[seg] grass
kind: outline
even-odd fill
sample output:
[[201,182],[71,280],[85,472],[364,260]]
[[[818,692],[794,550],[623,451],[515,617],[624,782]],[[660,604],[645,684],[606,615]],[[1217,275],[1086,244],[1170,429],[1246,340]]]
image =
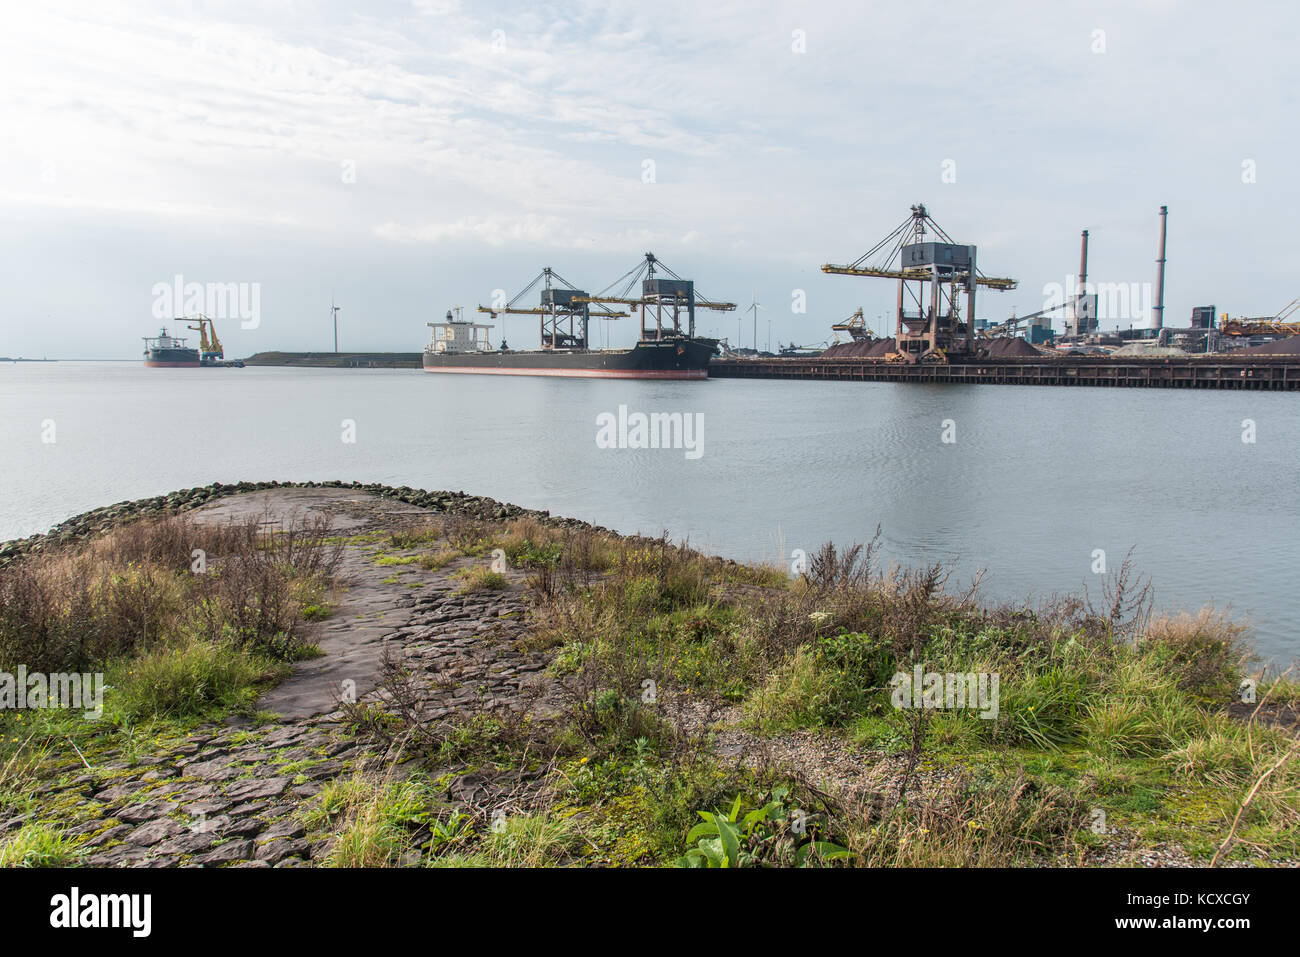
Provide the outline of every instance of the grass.
[[533,867],[550,866],[564,862],[575,850],[577,843],[576,829],[570,819],[538,814],[502,815],[495,820],[484,839],[479,853],[484,861],[492,866],[513,867]]
[[[1037,608],[980,606],[973,593],[951,593],[941,568],[882,575],[871,570],[870,551],[821,552],[808,575],[790,582],[736,573],[688,549],[627,544],[614,558],[611,574],[588,586],[571,581],[553,589],[544,606],[551,621],[538,646],[557,648],[553,673],[569,682],[574,717],[590,746],[617,750],[636,732],[636,694],[642,675],[654,679],[661,695],[741,702],[742,727],[773,738],[811,729],[873,751],[906,755],[918,775],[929,765],[962,768],[962,781],[919,805],[895,799],[883,819],[880,808],[841,808],[848,821],[860,814],[872,827],[845,826],[843,836],[857,864],[998,864],[1078,860],[1093,842],[1083,813],[1098,809],[1116,826],[1197,854],[1213,853],[1227,840],[1227,854],[1288,854],[1300,816],[1296,761],[1287,755],[1292,739],[1284,729],[1245,725],[1226,711],[1250,661],[1244,627],[1209,609],[1190,615],[1151,617],[1145,608],[1145,587],[1126,565],[1108,584],[1100,610],[1081,598]],[[998,714],[986,720],[977,710],[899,711],[890,700],[889,678],[918,664],[926,671],[996,674],[1000,680]],[[1295,701],[1295,684],[1273,678],[1279,699]],[[1279,768],[1247,803],[1254,782],[1274,763]],[[1240,810],[1239,834],[1252,836],[1237,842],[1229,827]]]
[[291,668],[285,663],[241,649],[231,649],[205,640],[191,640],[174,647],[160,647],[138,657],[111,663],[105,675],[113,692],[111,705],[114,716],[123,723],[135,723],[150,717],[215,716],[247,710],[261,690],[286,676]]
[[339,547],[327,544],[327,527],[320,523],[295,525],[267,533],[257,520],[226,525],[202,525],[180,516],[162,520],[139,520],[82,545],[72,545],[28,557],[0,569],[0,668],[12,673],[20,663],[30,671],[55,672],[88,671],[111,660],[134,657],[183,640],[201,639],[283,660],[293,660],[302,639],[305,616],[319,616],[330,579],[340,557]]
[[6,838],[0,846],[0,867],[59,868],[74,866],[81,856],[80,842],[66,838],[56,830],[46,825],[29,824],[22,827]]
[[421,821],[428,801],[426,790],[416,782],[377,782],[361,776],[329,783],[318,796],[316,805],[306,814],[305,823],[309,826],[333,825],[335,832],[332,848],[326,860],[328,867],[381,867],[397,865],[411,848],[407,825]]
[[[330,866],[661,866],[722,860],[746,866],[1033,866],[1092,863],[1103,850],[1167,848],[1198,861],[1284,862],[1300,856],[1300,787],[1294,718],[1300,687],[1290,676],[1255,669],[1245,627],[1210,609],[1187,615],[1151,616],[1147,588],[1125,564],[1092,602],[1086,595],[1033,606],[988,606],[937,566],[881,573],[873,547],[819,550],[797,578],[778,568],[737,565],[661,539],[629,538],[524,519],[497,523],[447,516],[444,521],[367,536],[381,565],[442,569],[467,556],[473,563],[454,572],[461,595],[513,588],[527,599],[528,629],[504,654],[546,655],[546,708],[528,712],[506,708],[428,721],[421,709],[428,692],[487,691],[450,673],[428,674],[386,658],[379,700],[344,709],[351,728],[390,767],[328,781],[301,813],[310,841],[327,841]],[[26,659],[100,666],[108,675],[105,721],[89,723],[67,713],[0,714],[0,809],[33,817],[5,840],[0,860],[42,863],[76,858],[53,821],[82,823],[77,798],[56,808],[39,785],[174,748],[197,723],[251,710],[253,699],[310,647],[304,622],[328,613],[330,541],[310,534],[259,536],[238,529],[204,541],[220,559],[206,578],[188,570],[192,537],[217,531],[141,529],[0,569],[0,665]],[[898,707],[893,680],[917,667],[925,673],[998,676],[997,709]],[[1237,700],[1246,676],[1259,697],[1258,715]],[[309,770],[316,757],[300,757],[281,771]],[[512,574],[491,570],[500,552]]]
[[416,558],[421,568],[430,571],[440,570],[463,555],[459,550],[451,548],[443,548],[436,551],[421,554]]
[[328,605],[308,604],[301,608],[301,616],[304,621],[312,622],[326,620],[331,617],[333,613],[333,609]]
[[510,583],[504,574],[492,570],[488,567],[477,566],[454,573],[454,577],[462,581],[456,592],[460,594],[467,594],[485,591],[497,591],[507,589]]
[[359,776],[327,784],[303,819],[308,827],[333,836],[326,865],[336,867],[389,867],[413,862],[423,856],[424,862],[436,866],[538,867],[558,863],[569,857],[575,849],[576,831],[566,818],[539,814],[498,814],[482,829],[477,828],[463,815],[445,809],[426,780],[385,781]]
[[[308,621],[321,618],[340,554],[322,523],[292,524],[267,532],[256,522],[204,526],[180,516],[158,520],[139,519],[88,541],[70,543],[27,556],[0,569],[0,672],[73,672],[101,677],[103,715],[87,718],[85,708],[0,709],[0,815],[35,814],[37,823],[83,823],[90,808],[78,789],[59,791],[73,777],[124,765],[126,774],[145,758],[184,744],[188,733],[198,725],[239,715],[261,721],[253,706],[258,695],[287,675],[293,662],[321,653],[311,641]],[[23,834],[23,851],[11,836],[9,854],[36,860],[54,859],[66,849],[34,832]]]

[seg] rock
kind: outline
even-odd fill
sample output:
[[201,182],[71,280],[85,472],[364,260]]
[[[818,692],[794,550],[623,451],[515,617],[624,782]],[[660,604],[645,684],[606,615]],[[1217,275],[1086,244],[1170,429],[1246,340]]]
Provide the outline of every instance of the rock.
[[217,759],[191,764],[185,767],[184,772],[186,776],[193,776],[206,781],[224,781],[237,777],[240,773],[238,769],[229,766],[225,759]]
[[344,769],[342,760],[335,759],[326,761],[306,769],[301,773],[307,778],[313,781],[335,777]]
[[149,852],[146,848],[127,844],[123,844],[105,851],[93,854],[85,861],[88,865],[98,867],[108,867],[123,866],[142,861],[147,858]]
[[295,838],[302,837],[305,833],[305,829],[301,823],[292,819],[288,819],[277,822],[264,832],[262,836],[262,844],[281,838]]
[[257,849],[254,855],[256,859],[264,860],[275,866],[287,858],[306,855],[309,851],[310,845],[306,840],[298,839],[280,840],[262,844]]
[[151,846],[183,832],[182,826],[170,818],[162,818],[140,826],[127,835],[125,839],[127,843],[146,847]]
[[254,818],[230,818],[223,816],[215,819],[211,822],[213,829],[223,837],[230,837],[251,838],[257,836],[264,827],[263,822]]
[[179,805],[172,801],[157,800],[134,805],[128,805],[115,815],[120,819],[129,823],[139,823],[161,818],[175,810]]
[[156,854],[180,855],[191,854],[206,850],[212,846],[217,839],[217,834],[210,832],[197,831],[171,838],[159,844],[153,849]]
[[195,817],[216,815],[226,810],[231,806],[229,801],[209,799],[195,801],[184,806],[183,812]]
[[245,860],[251,856],[253,849],[252,840],[232,840],[194,859],[194,863],[206,866],[227,863],[241,860]]
[[295,744],[312,732],[310,729],[292,725],[287,725],[268,734],[261,742],[267,747],[279,747],[291,744]]
[[252,814],[259,813],[269,806],[268,801],[255,801],[233,806],[225,813],[232,818],[248,816]]
[[149,783],[138,780],[129,780],[117,784],[99,792],[95,795],[96,799],[107,802],[117,801],[131,796],[143,789],[149,787]]
[[282,794],[288,787],[290,783],[290,778],[286,776],[277,777],[237,782],[227,787],[225,796],[232,801],[245,801],[273,797]]

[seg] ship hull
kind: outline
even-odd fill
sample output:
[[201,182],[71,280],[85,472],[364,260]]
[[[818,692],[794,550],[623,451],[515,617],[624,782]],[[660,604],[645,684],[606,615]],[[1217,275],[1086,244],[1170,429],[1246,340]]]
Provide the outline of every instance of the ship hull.
[[630,350],[590,351],[542,351],[445,354],[426,351],[423,358],[423,370],[435,373],[645,379],[707,379],[708,362],[714,351],[714,344],[711,340],[683,339],[640,342]]
[[196,368],[201,365],[198,350],[184,349],[151,349],[146,352],[144,358],[144,366],[152,368]]

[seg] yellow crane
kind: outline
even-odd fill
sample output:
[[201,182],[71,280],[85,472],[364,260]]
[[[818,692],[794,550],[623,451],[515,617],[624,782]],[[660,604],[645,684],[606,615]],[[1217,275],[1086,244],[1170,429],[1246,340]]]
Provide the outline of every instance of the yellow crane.
[[223,347],[215,331],[215,327],[211,319],[202,315],[194,317],[186,317],[186,321],[196,321],[199,325],[186,325],[190,329],[200,333],[200,362],[207,362],[224,360]]
[[860,306],[848,319],[832,325],[831,329],[835,332],[848,332],[852,341],[862,341],[869,338],[862,309]]

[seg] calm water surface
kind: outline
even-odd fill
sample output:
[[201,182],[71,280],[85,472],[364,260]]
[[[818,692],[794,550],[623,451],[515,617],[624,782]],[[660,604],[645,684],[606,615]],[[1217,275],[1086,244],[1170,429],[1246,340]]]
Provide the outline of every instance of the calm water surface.
[[[1252,622],[1260,651],[1281,662],[1300,657],[1295,567],[1300,556],[1300,397],[1290,394],[771,381],[639,382],[430,375],[414,370],[146,369],[134,363],[0,364],[0,539],[31,534],[89,508],[216,481],[342,479],[471,492],[632,532],[669,534],[736,559],[788,561],[792,550],[869,540],[879,523],[886,558],[908,564],[949,560],[963,577],[985,568],[985,593],[992,599],[1038,598],[1100,584],[1090,570],[1094,549],[1104,549],[1113,568],[1130,548],[1164,607],[1195,609],[1211,601]],[[596,416],[623,405],[631,411],[704,413],[703,456],[690,461],[681,450],[609,450],[596,447]],[[1242,443],[1242,420],[1254,420],[1257,441]],[[356,422],[356,443],[341,441],[345,418]],[[955,423],[956,442],[940,441],[945,419]],[[52,420],[56,442],[41,441],[45,421]]]

